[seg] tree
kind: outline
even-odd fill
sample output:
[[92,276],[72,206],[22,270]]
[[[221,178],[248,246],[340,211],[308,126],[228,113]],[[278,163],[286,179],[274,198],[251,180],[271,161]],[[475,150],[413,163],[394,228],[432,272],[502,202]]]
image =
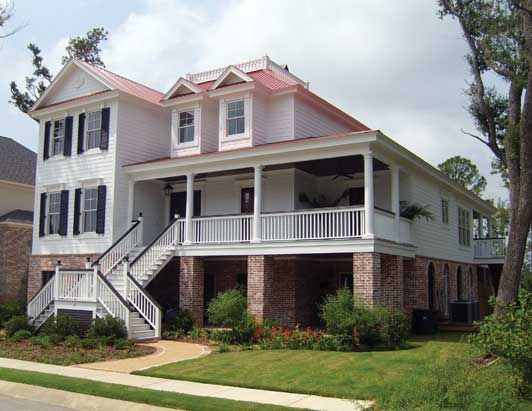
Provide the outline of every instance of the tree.
[[481,195],[485,189],[487,184],[486,178],[480,174],[476,165],[470,160],[460,156],[455,156],[450,158],[438,165],[438,168],[451,179],[468,189],[477,195]]
[[[43,60],[40,48],[36,45],[31,43],[27,46],[32,54],[32,63],[34,70],[31,76],[26,76],[25,81],[25,89],[23,92],[13,80],[10,84],[11,97],[10,102],[26,114],[52,81],[53,75],[47,67],[43,64]],[[66,55],[62,57],[61,63],[65,64],[72,58],[100,67],[105,67],[105,66],[100,56],[101,50],[99,46],[101,42],[107,39],[108,32],[101,28],[95,28],[87,32],[86,37],[78,37],[70,38],[66,50]]]
[[[476,123],[478,134],[465,132],[489,147],[501,169],[505,170],[508,180],[510,204],[510,221],[507,250],[497,298],[499,307],[503,307],[516,300],[518,292],[525,250],[532,217],[532,102],[532,72],[528,69],[532,56],[532,0],[438,0],[441,17],[449,16],[457,20],[469,49],[467,60],[473,78],[468,89],[469,111]],[[509,87],[504,94],[488,84],[491,75],[502,79]]]
[[497,210],[491,217],[491,229],[493,237],[505,237],[508,231],[510,220],[510,212],[507,201],[499,198],[495,206]]
[[[3,2],[3,0],[0,4],[0,28],[4,28],[9,20],[13,17],[14,13],[14,4],[8,1]],[[0,32],[0,39],[5,38],[14,34],[18,29],[15,29],[4,33]]]

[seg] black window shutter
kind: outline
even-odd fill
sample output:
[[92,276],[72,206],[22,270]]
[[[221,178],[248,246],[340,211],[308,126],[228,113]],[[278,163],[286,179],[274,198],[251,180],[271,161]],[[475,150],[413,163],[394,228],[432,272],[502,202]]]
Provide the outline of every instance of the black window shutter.
[[96,227],[96,233],[103,234],[105,230],[105,225],[106,203],[106,186],[101,184],[98,188],[97,218]]
[[68,212],[69,194],[69,190],[61,190],[60,209],[60,220],[59,233],[62,237],[67,235],[68,220]]
[[47,160],[49,157],[50,136],[51,128],[51,122],[49,121],[48,120],[45,124],[44,142],[43,153],[43,160]]
[[100,149],[105,150],[107,150],[109,146],[109,137],[110,115],[110,108],[104,108],[102,109],[101,118],[102,123],[101,126],[101,130]]
[[76,188],[75,191],[74,213],[73,230],[73,234],[76,235],[80,234],[80,228],[81,206],[81,196],[82,192],[81,188]]
[[65,128],[64,149],[64,153],[62,153],[66,156],[71,156],[72,148],[72,144],[73,122],[73,118],[72,116],[68,116],[65,120]]
[[78,137],[77,150],[77,154],[80,154],[84,152],[84,145],[85,123],[85,118],[86,114],[85,113],[81,113],[78,118]]
[[44,237],[46,234],[46,206],[47,194],[45,193],[41,193],[40,200],[40,209],[39,230],[39,237]]

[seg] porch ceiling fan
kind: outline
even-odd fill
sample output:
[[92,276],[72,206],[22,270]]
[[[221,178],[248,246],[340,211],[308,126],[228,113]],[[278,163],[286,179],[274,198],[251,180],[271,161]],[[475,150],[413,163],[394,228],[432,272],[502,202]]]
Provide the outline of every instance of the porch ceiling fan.
[[338,170],[336,174],[333,178],[333,180],[335,180],[342,177],[345,179],[351,180],[354,179],[354,175],[347,172],[346,172],[342,166],[342,159],[339,159],[338,162]]

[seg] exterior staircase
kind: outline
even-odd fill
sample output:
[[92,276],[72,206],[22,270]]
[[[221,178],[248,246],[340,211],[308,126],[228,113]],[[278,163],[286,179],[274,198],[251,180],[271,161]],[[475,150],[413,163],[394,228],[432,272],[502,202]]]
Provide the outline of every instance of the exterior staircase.
[[77,270],[62,270],[59,265],[56,269],[56,273],[28,304],[28,316],[37,329],[59,309],[78,309],[82,305],[93,311],[96,316],[100,318],[111,315],[122,319],[127,326],[129,338],[139,340],[160,338],[162,309],[145,289],[147,285],[173,257],[179,241],[179,224],[177,216],[146,248],[142,246],[142,233],[143,223],[141,215],[134,225],[93,263],[92,268]]

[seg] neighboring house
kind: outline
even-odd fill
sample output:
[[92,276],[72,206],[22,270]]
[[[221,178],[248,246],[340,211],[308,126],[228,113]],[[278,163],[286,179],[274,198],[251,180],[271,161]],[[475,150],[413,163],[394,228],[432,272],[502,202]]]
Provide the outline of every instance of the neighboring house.
[[29,257],[31,253],[34,193],[36,162],[36,153],[9,138],[0,136],[0,303],[17,300],[24,301],[26,298]]
[[[40,121],[34,240],[28,292],[30,316],[39,324],[57,310],[85,317],[111,315],[123,318],[134,338],[160,336],[161,307],[189,309],[198,325],[203,323],[207,302],[220,291],[242,285],[247,291],[248,309],[257,319],[272,318],[285,325],[316,324],[320,299],[341,287],[350,287],[358,298],[370,304],[383,304],[411,311],[415,307],[437,309],[441,318],[448,318],[451,301],[477,300],[479,272],[503,260],[504,242],[490,238],[489,219],[495,210],[492,205],[448,179],[445,175],[377,130],[370,129],[309,90],[309,84],[266,57],[256,60],[180,77],[165,95],[108,71],[73,60],[64,67],[32,109],[31,116]],[[401,216],[401,207],[414,203],[427,206],[435,218],[409,220]],[[481,240],[473,239],[474,217]]]

